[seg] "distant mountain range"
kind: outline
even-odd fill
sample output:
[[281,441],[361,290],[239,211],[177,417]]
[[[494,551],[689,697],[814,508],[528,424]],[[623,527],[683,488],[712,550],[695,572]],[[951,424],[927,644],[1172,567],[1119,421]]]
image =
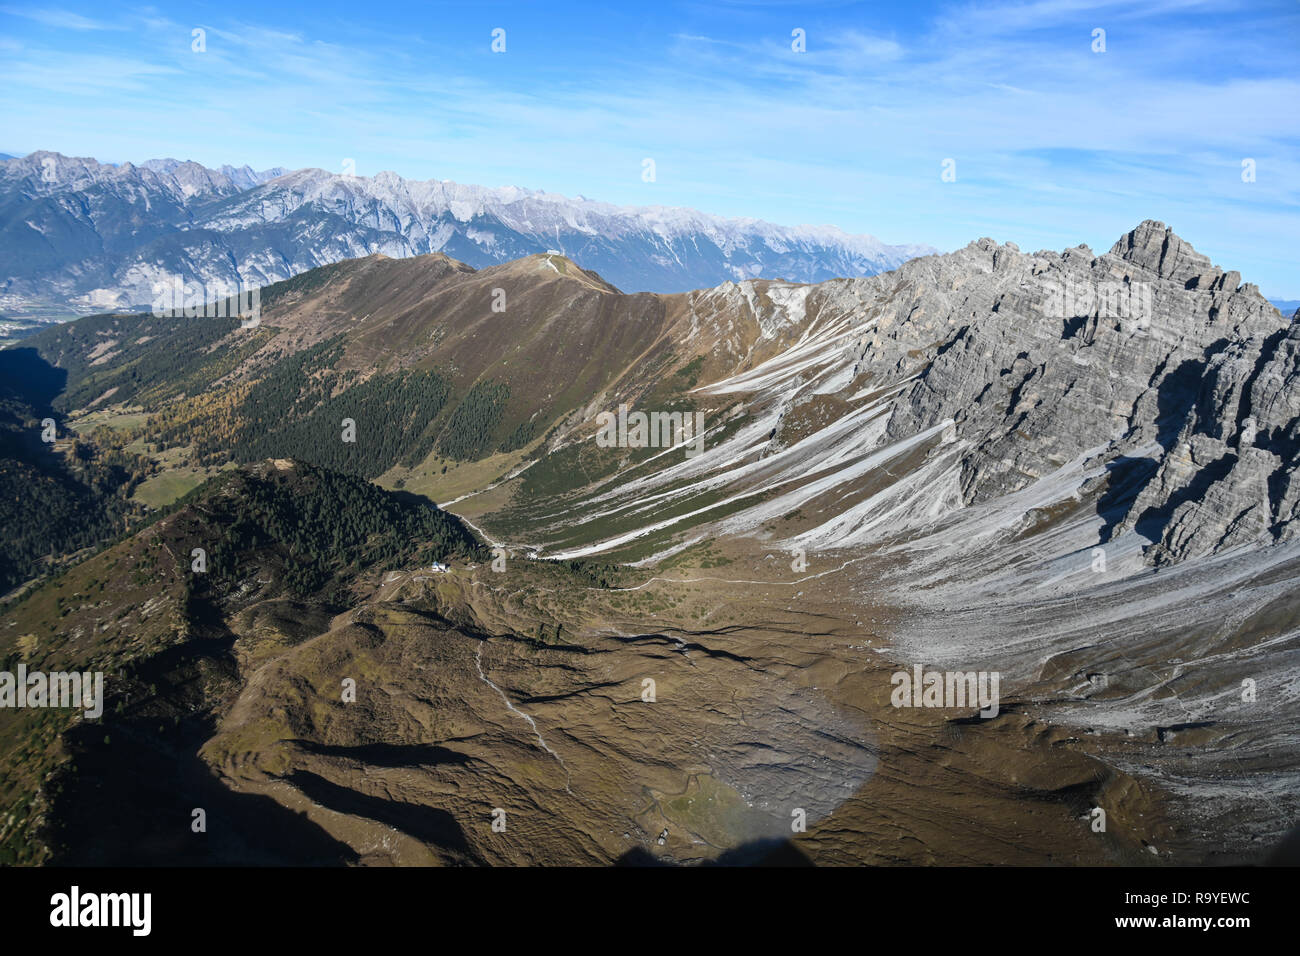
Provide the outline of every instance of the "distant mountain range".
[[806,282],[878,274],[934,249],[919,245],[888,245],[869,235],[850,235],[832,226],[780,226],[753,219],[726,219],[679,207],[624,207],[510,187],[495,189],[435,180],[411,181],[386,171],[372,177],[341,175],[318,169],[253,171],[250,167],[213,169],[172,159],[114,165],[39,150],[22,158],[0,161],[0,252],[6,265],[0,284],[0,312],[96,312],[145,306],[154,300],[153,283],[179,275],[187,284],[263,286],[323,265],[380,252],[395,259],[440,251],[477,269],[554,249],[625,291],[678,292],[756,276]]

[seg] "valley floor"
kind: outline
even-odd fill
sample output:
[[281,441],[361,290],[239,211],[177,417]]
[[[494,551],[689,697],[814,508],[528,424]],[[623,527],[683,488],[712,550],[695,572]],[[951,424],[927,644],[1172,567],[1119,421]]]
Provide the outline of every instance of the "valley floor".
[[[906,610],[871,598],[888,571],[877,558],[797,574],[780,554],[747,559],[713,549],[706,568],[689,560],[615,589],[581,588],[544,563],[519,561],[506,577],[485,564],[446,573],[389,572],[362,606],[330,622],[328,630],[257,666],[203,752],[228,787],[268,797],[306,816],[367,863],[664,863],[802,861],[820,864],[1200,864],[1259,860],[1277,840],[1276,822],[1294,811],[1294,797],[1270,790],[1285,768],[1250,766],[1226,780],[1221,765],[1238,760],[1248,733],[1213,731],[1214,721],[1157,729],[1086,724],[1087,705],[1058,662],[1030,682],[1006,675],[998,716],[891,705],[891,675],[912,665],[892,635]],[[287,740],[296,686],[323,684],[364,660],[387,676],[382,699],[367,706],[368,732],[347,717],[318,717]],[[1195,810],[1211,788],[1227,791],[1241,826],[1226,826]],[[392,744],[320,746],[307,741],[355,738],[360,733]],[[421,830],[418,817],[446,824]]]

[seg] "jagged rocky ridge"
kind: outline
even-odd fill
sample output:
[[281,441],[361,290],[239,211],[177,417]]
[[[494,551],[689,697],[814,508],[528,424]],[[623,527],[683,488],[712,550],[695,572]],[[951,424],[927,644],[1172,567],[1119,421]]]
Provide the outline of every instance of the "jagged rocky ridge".
[[[1054,253],[1025,254],[985,239],[952,256],[931,260],[937,271],[908,307],[912,327],[895,339],[883,328],[867,347],[893,356],[903,339],[913,347],[927,333],[942,343],[928,366],[900,354],[895,369],[920,376],[901,396],[886,433],[898,439],[951,417],[958,437],[972,443],[962,462],[961,489],[967,504],[1016,491],[1087,451],[1107,464],[1106,484],[1123,503],[1125,486],[1133,492],[1131,505],[1112,514],[1106,537],[1134,528],[1152,540],[1151,560],[1181,559],[1251,542],[1287,540],[1297,534],[1296,430],[1300,422],[1300,394],[1294,387],[1300,326],[1282,317],[1239,273],[1222,271],[1161,223],[1146,221],[1098,257],[1085,247]],[[1117,307],[1115,296],[1087,291],[1131,289]]]
[[[810,285],[747,280],[669,300],[674,336],[698,351],[706,365],[696,399],[721,414],[738,397],[753,424],[734,432],[718,421],[707,452],[692,461],[663,460],[661,469],[622,488],[606,485],[590,503],[575,503],[560,534],[594,511],[646,515],[645,526],[683,530],[716,518],[720,531],[766,535],[768,521],[799,509],[822,522],[796,537],[808,547],[864,544],[910,533],[971,506],[1002,501],[1016,509],[1015,495],[1071,466],[1066,492],[1095,502],[1100,522],[1094,546],[1137,531],[1153,564],[1294,537],[1296,509],[1296,328],[1235,272],[1224,272],[1159,222],[1145,221],[1101,256],[1084,247],[1028,254],[985,238],[953,253],[914,259],[888,275]],[[725,486],[739,503],[772,488],[790,489],[768,502],[725,513],[712,506],[659,527],[652,509],[634,500],[655,489],[678,500],[697,492],[700,503]],[[610,551],[644,536],[631,532],[581,547],[571,535],[554,553],[573,556]],[[908,449],[933,447],[912,475],[880,467]],[[638,384],[627,381],[602,398],[606,406],[636,399]],[[789,428],[818,403],[817,428]],[[870,496],[863,489],[887,481],[893,487]]]

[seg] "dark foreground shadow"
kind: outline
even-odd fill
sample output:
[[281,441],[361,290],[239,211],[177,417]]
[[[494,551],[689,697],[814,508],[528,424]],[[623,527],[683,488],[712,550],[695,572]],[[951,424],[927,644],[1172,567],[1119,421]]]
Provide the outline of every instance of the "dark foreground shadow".
[[[815,865],[810,858],[789,839],[764,839],[754,841],[726,851],[714,860],[697,864],[703,866],[758,867],[810,867]],[[634,848],[619,858],[613,865],[623,867],[667,867],[675,865],[658,858],[643,848]]]
[[[73,756],[68,767],[55,778],[47,839],[54,851],[53,865],[100,866],[348,865],[359,861],[356,853],[306,817],[265,796],[235,792],[223,784],[198,754],[200,747],[215,734],[215,718],[201,710],[203,683],[234,670],[229,658],[230,638],[197,639],[169,649],[148,660],[128,677],[140,701],[121,714],[114,713],[118,699],[110,694],[102,721],[82,721],[64,736]],[[206,832],[194,832],[195,809],[204,810]],[[145,696],[140,688],[153,686],[159,693]]]
[[41,412],[48,412],[51,403],[65,388],[68,376],[67,371],[52,365],[43,358],[35,348],[27,347],[0,349],[0,398],[9,398],[18,400]]

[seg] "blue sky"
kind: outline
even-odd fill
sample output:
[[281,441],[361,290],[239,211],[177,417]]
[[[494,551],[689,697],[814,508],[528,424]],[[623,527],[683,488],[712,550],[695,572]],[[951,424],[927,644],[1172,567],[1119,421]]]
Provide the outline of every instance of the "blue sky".
[[[388,169],[410,178],[522,186],[624,204],[678,205],[789,224],[828,223],[893,242],[920,242],[951,250],[985,234],[1030,250],[1088,244],[1100,252],[1143,218],[1162,219],[1223,267],[1236,269],[1271,297],[1300,298],[1300,3],[1175,0],[1109,3],[1044,0],[1010,3],[764,3],[325,2],[162,5],[0,2],[0,151],[21,154],[41,148],[113,162],[170,156],[217,164],[341,169],[350,157],[362,176]],[[490,51],[495,28],[505,29],[506,52]],[[195,28],[206,30],[206,53],[191,50]],[[955,159],[956,182],[941,181],[944,159]],[[806,53],[791,50],[795,28],[806,31]],[[641,180],[645,157],[656,162],[656,182]],[[1242,182],[1242,160],[1255,160],[1255,182]],[[1105,30],[1105,52],[1092,51],[1096,29]]]

